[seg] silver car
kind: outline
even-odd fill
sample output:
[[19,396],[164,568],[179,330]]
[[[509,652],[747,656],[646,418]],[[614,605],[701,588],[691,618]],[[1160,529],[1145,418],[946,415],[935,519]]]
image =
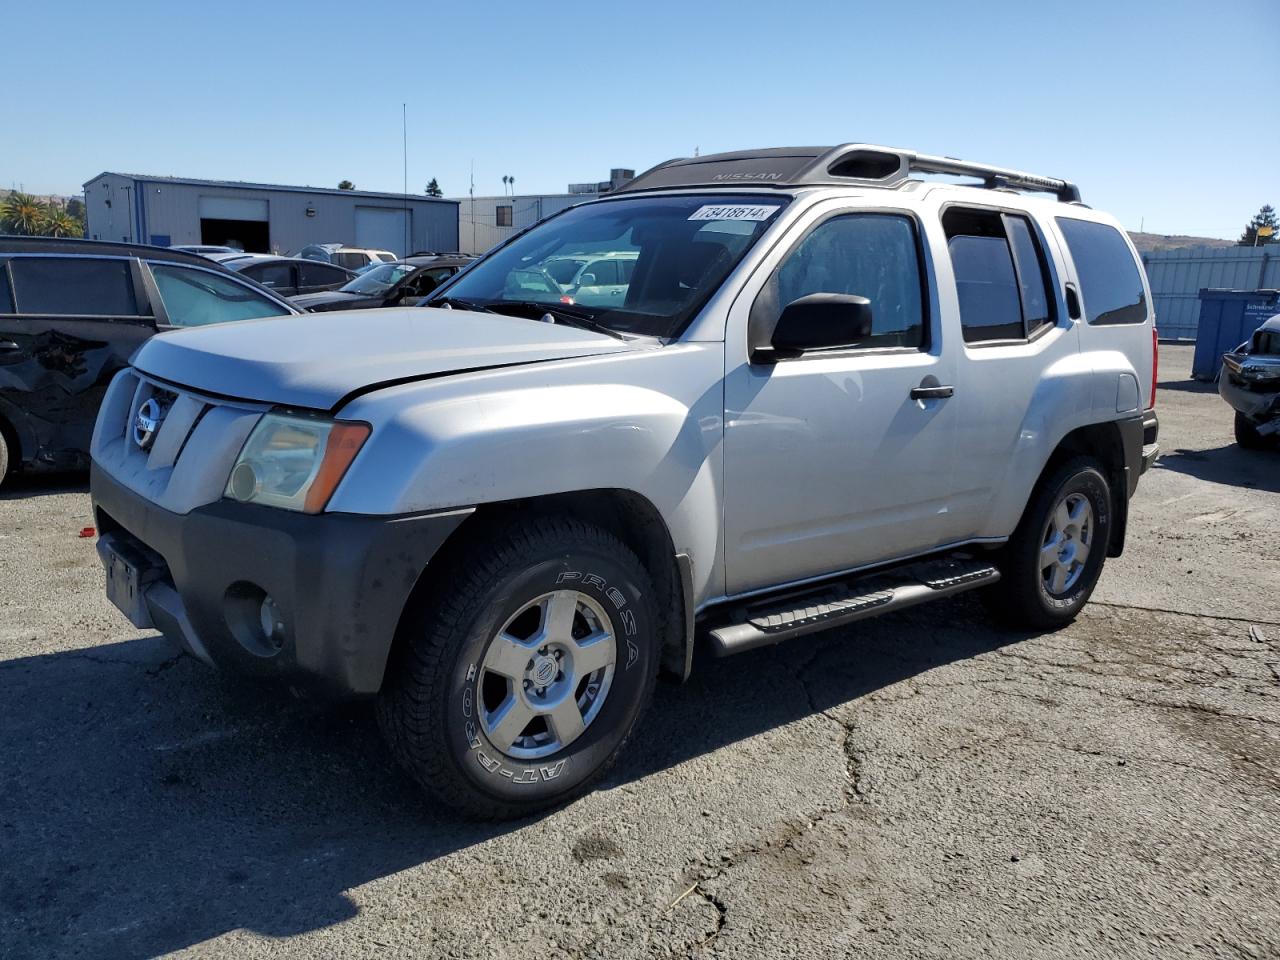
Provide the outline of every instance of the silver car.
[[[664,163],[599,200],[571,207],[516,236],[434,290],[423,308],[331,313],[152,338],[111,385],[94,434],[92,490],[108,596],[138,628],[158,628],[189,654],[214,666],[341,695],[374,697],[389,749],[423,788],[444,802],[479,817],[519,817],[587,791],[635,733],[660,671],[687,678],[696,643],[722,656],[977,590],[999,618],[1028,629],[1054,629],[1082,610],[1110,557],[1124,549],[1129,501],[1158,450],[1154,394],[1155,341],[1150,291],[1131,242],[1113,218],[1082,205],[1077,187],[1060,179],[864,144],[713,155]],[[604,303],[583,304],[546,274],[548,262],[585,258],[628,265]],[[969,177],[976,187],[929,179],[934,174]]]

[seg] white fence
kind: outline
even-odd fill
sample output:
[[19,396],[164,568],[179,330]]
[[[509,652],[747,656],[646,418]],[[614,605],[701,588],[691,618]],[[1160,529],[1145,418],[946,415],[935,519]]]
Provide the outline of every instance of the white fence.
[[1158,328],[1162,338],[1195,339],[1199,314],[1199,290],[1206,288],[1246,290],[1280,288],[1280,245],[1269,244],[1254,248],[1248,247],[1211,248],[1201,247],[1146,253],[1142,255],[1152,292]]

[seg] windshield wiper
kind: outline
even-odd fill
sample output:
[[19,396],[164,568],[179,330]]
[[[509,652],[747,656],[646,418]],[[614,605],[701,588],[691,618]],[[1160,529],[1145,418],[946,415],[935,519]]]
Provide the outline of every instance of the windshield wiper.
[[431,306],[439,306],[446,309],[458,308],[471,311],[496,313],[500,312],[485,304],[481,304],[455,297],[441,297],[426,305]]
[[540,301],[524,300],[502,300],[489,303],[485,307],[491,312],[504,312],[496,308],[506,306],[516,307],[525,310],[534,310],[543,315],[548,315],[558,322],[599,333],[624,341],[629,338],[619,332],[597,322],[592,314],[579,310],[575,310],[559,304],[548,304]]

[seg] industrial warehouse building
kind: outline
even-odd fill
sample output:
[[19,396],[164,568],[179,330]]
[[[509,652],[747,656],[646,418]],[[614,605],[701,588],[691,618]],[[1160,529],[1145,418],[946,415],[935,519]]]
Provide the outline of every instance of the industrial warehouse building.
[[466,253],[481,254],[516,233],[561,210],[617,189],[635,177],[633,169],[613,168],[609,180],[590,183],[570,184],[565,194],[509,195],[459,198],[459,249]]
[[166,245],[211,244],[235,246],[250,252],[296,254],[307,244],[335,242],[353,246],[389,250],[402,256],[418,250],[458,251],[459,217],[457,200],[388,193],[138,175],[104,172],[83,185],[88,238]]

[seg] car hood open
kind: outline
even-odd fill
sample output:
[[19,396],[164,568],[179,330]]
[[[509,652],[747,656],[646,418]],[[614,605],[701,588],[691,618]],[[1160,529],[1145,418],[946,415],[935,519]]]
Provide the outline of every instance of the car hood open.
[[627,351],[640,344],[566,326],[495,314],[431,308],[389,308],[374,310],[333,312],[228,323],[162,334],[148,340],[134,357],[133,365],[147,375],[202,392],[239,399],[321,410],[335,410],[347,397],[383,386],[474,370]]

